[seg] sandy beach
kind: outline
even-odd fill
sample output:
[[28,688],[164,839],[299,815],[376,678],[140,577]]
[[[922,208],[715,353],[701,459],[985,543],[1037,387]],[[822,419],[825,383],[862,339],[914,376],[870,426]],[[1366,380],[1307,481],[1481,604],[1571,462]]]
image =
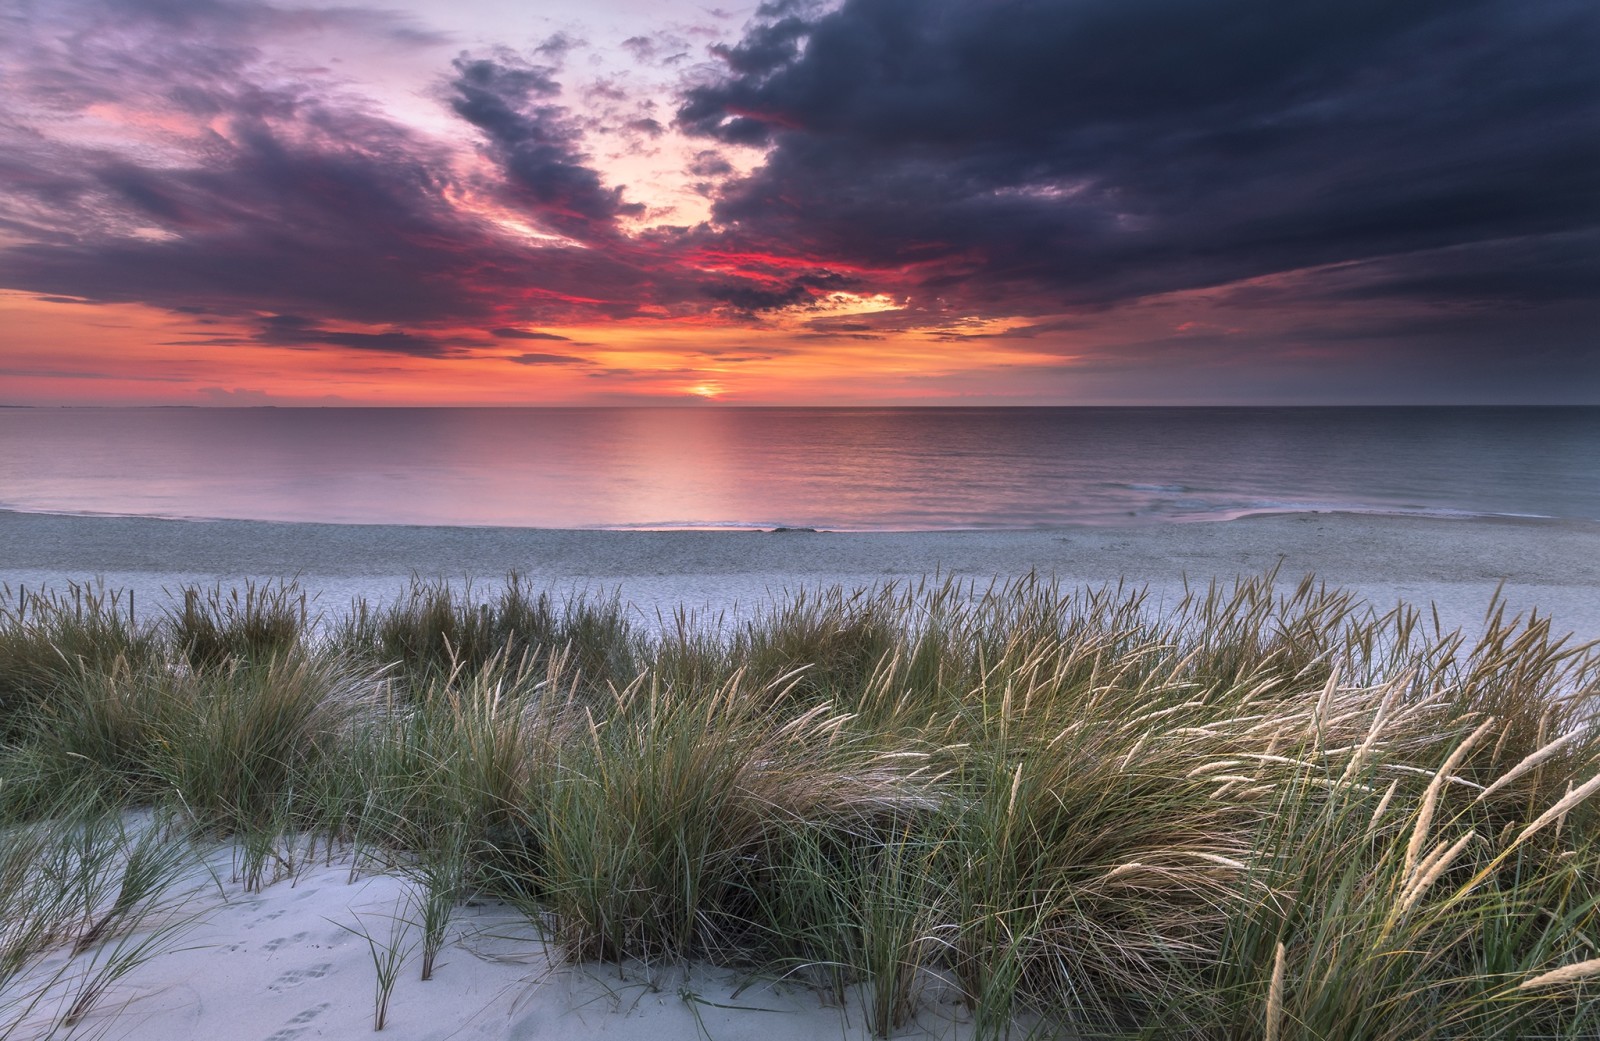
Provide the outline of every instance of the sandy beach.
[[[135,591],[142,610],[158,609],[177,586],[296,577],[328,613],[338,613],[356,596],[382,601],[415,575],[491,586],[510,570],[557,592],[616,591],[645,625],[679,605],[727,618],[797,587],[864,586],[942,575],[980,583],[1036,572],[1071,586],[1126,582],[1149,589],[1157,605],[1180,596],[1183,586],[1277,571],[1286,586],[1308,573],[1361,595],[1380,611],[1400,602],[1437,609],[1445,627],[1475,628],[1498,586],[1511,612],[1538,612],[1584,640],[1600,635],[1600,525],[1544,521],[1428,519],[1361,515],[1277,515],[1217,523],[1037,530],[850,534],[806,531],[573,531],[176,521],[0,512],[0,580],[15,588],[92,581]],[[240,882],[237,851],[219,844],[190,873],[167,919],[184,927],[163,940],[162,951],[117,981],[71,1036],[134,1039],[298,1039],[365,1036],[372,1026],[377,959],[388,943],[404,953],[384,1035],[401,1039],[606,1037],[633,1040],[870,1037],[859,993],[840,1003],[801,984],[692,965],[567,965],[522,914],[491,900],[458,910],[434,980],[417,979],[411,882],[378,869],[352,870],[347,850],[330,861],[285,850],[276,879],[255,891]],[[938,979],[925,980],[916,1017],[897,1037],[965,1038],[974,1026]],[[18,1037],[48,1036],[47,1025],[74,996],[71,967],[44,1003],[15,1024]],[[34,971],[48,975],[68,965],[60,953]]]
[[[177,927],[163,939],[160,953],[118,981],[69,1036],[142,1041],[285,1041],[316,1038],[355,1038],[373,1035],[376,969],[369,935],[382,951],[391,943],[405,955],[388,1004],[382,1037],[400,1041],[591,1038],[643,1041],[762,1038],[771,1041],[870,1038],[859,991],[851,991],[843,1005],[800,983],[693,964],[567,964],[522,913],[498,901],[472,901],[457,911],[431,980],[420,981],[412,884],[399,874],[353,870],[349,855],[303,860],[257,890],[247,890],[237,874],[237,850],[219,844],[172,890],[162,922]],[[934,977],[924,981],[922,1011],[897,1037],[953,1040],[972,1036],[970,1019]],[[10,1019],[0,1014],[0,1035],[44,1038],[62,1003],[74,1000],[79,973],[94,966],[93,953],[79,958],[14,1034],[5,1033]],[[40,964],[32,977],[41,980],[63,969],[63,954]]]
[[95,580],[134,591],[140,604],[161,605],[164,591],[187,585],[297,578],[325,612],[339,613],[357,596],[378,602],[395,595],[413,575],[489,587],[514,569],[538,586],[561,592],[618,592],[645,626],[679,606],[730,618],[789,589],[837,585],[849,588],[942,575],[985,583],[1035,571],[1071,586],[1126,581],[1149,589],[1156,603],[1181,595],[1183,586],[1257,575],[1277,567],[1281,581],[1292,583],[1311,572],[1325,583],[1357,592],[1377,608],[1436,605],[1446,628],[1475,626],[1498,586],[1511,612],[1538,612],[1585,639],[1600,636],[1600,524],[1570,521],[1329,514],[1262,515],[1222,522],[1033,530],[854,533],[794,531],[626,531],[301,524],[47,515],[0,511],[0,582],[31,587]]

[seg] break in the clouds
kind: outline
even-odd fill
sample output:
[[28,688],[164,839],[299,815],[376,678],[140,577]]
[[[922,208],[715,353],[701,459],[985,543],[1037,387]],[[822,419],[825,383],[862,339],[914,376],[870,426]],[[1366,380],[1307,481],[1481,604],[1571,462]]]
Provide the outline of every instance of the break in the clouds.
[[[574,339],[537,328],[611,325],[628,332],[729,328],[773,344],[755,359],[785,359],[849,340],[1011,345],[1030,385],[1119,387],[1121,397],[1183,398],[1183,381],[1214,397],[1233,380],[1280,399],[1362,398],[1361,381],[1397,381],[1420,397],[1600,395],[1600,61],[1600,11],[1591,0],[1329,0],[862,0],[766,3],[735,18],[668,4],[655,24],[602,25],[576,4],[541,22],[457,25],[448,6],[415,0],[405,10],[232,0],[0,0],[0,287],[68,301],[143,305],[228,326],[210,341],[469,362],[490,356],[538,369],[591,361],[585,353],[507,353],[512,341]],[[944,355],[923,391],[950,395],[961,366]]]

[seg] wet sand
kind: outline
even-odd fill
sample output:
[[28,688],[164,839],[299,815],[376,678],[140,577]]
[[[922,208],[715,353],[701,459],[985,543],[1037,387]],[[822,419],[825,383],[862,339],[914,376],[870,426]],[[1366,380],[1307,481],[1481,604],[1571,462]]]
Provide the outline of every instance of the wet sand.
[[1169,602],[1190,585],[1257,575],[1274,568],[1287,586],[1311,572],[1328,584],[1356,591],[1381,610],[1403,601],[1420,607],[1437,606],[1445,626],[1473,628],[1499,585],[1510,610],[1552,616],[1557,629],[1600,638],[1600,524],[1558,521],[1333,514],[1266,515],[1221,522],[1013,531],[854,533],[794,531],[614,531],[308,524],[44,515],[0,511],[0,582],[31,587],[97,580],[136,592],[139,603],[159,609],[167,592],[185,584],[297,578],[326,613],[339,613],[358,595],[377,602],[398,594],[412,575],[492,587],[511,570],[560,593],[617,591],[647,625],[678,606],[734,618],[783,591],[839,584],[851,588],[939,575],[986,583],[1036,572],[1071,586],[1125,581],[1149,588],[1154,603]]

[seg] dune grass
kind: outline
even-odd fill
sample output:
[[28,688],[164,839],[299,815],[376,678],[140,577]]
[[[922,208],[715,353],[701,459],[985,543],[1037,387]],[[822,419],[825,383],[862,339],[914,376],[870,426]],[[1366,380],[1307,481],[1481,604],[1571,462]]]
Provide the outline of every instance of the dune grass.
[[200,859],[187,830],[171,828],[161,813],[131,817],[81,783],[55,792],[40,819],[27,823],[10,822],[0,829],[0,1038],[53,1036],[69,1032],[105,999],[113,984],[175,939],[195,917],[182,908],[186,880]]
[[[141,624],[121,599],[80,589],[58,598],[8,592],[0,619],[0,825],[35,861],[77,839],[59,792],[112,808],[155,807],[202,833],[237,836],[249,854],[240,874],[263,885],[296,836],[320,835],[418,880],[414,911],[427,975],[457,901],[490,892],[525,908],[571,959],[707,960],[807,981],[836,998],[861,987],[873,1031],[889,1036],[909,1021],[926,986],[955,987],[981,1036],[1346,1039],[1594,1037],[1600,1019],[1600,658],[1533,618],[1509,618],[1493,603],[1480,635],[1446,632],[1406,606],[1385,613],[1309,579],[1284,591],[1271,575],[1200,589],[1162,612],[1132,589],[1069,590],[1037,578],[982,588],[954,583],[797,593],[730,629],[701,628],[681,612],[653,638],[636,632],[616,599],[558,601],[511,578],[494,598],[423,582],[392,606],[313,624],[294,586],[187,592],[181,611]],[[3,970],[91,933],[55,921],[0,936],[0,1017],[19,1002]],[[41,905],[39,876],[0,856],[0,908]]]

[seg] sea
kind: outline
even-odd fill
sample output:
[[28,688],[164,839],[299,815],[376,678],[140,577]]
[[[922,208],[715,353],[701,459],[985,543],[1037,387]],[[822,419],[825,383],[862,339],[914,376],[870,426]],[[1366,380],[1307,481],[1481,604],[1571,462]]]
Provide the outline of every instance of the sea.
[[1349,512],[1467,517],[1530,517],[1600,521],[1600,408],[1596,407],[708,408],[0,408],[0,509],[47,513],[331,523],[644,530],[809,528],[845,531],[1010,529],[1212,521],[1264,513]]

